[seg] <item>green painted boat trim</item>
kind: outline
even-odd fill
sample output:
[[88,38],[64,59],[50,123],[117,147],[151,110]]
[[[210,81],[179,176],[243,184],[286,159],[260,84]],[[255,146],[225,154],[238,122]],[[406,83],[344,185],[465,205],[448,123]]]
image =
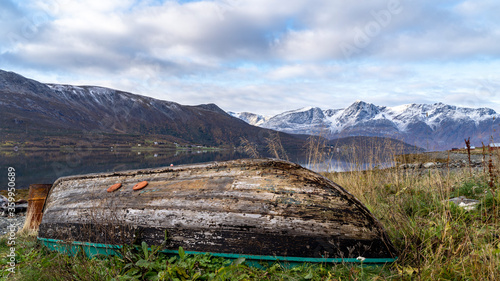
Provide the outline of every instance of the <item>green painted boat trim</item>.
[[[248,261],[280,262],[284,262],[296,264],[301,263],[351,263],[378,264],[391,263],[396,261],[398,257],[392,258],[366,258],[362,261],[357,258],[315,258],[295,257],[275,256],[253,255],[247,255],[223,253],[199,252],[195,251],[185,251],[186,254],[199,255],[208,254],[212,256],[230,259],[244,258]],[[43,238],[37,237],[40,242],[51,250],[60,252],[75,256],[79,251],[83,251],[88,257],[93,257],[99,255],[120,255],[117,250],[122,249],[121,245],[102,244],[76,241],[68,242],[61,240]],[[162,250],[163,253],[176,255],[178,254],[178,250]]]

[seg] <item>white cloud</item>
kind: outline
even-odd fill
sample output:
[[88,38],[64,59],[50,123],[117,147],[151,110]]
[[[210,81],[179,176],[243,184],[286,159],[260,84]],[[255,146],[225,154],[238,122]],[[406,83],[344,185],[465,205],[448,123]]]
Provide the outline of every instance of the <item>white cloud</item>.
[[327,79],[333,76],[337,76],[342,73],[343,68],[337,64],[330,64],[326,65],[307,63],[309,64],[288,64],[281,66],[279,66],[271,70],[268,75],[269,78],[278,80],[289,79]]
[[[362,3],[337,0],[221,0],[180,3],[176,1],[90,0],[86,1],[54,0],[48,1],[34,0],[22,2],[3,1],[0,5],[0,67],[49,82],[92,84],[113,87],[189,104],[214,102],[229,110],[266,111],[275,112],[279,109],[330,104],[334,107],[342,107],[359,98],[392,106],[399,103],[448,101],[458,103],[467,94],[476,93],[477,81],[498,69],[500,50],[497,46],[500,41],[499,2],[493,0],[441,1],[377,0]],[[489,99],[478,99],[477,106],[499,107],[498,87],[494,87]]]

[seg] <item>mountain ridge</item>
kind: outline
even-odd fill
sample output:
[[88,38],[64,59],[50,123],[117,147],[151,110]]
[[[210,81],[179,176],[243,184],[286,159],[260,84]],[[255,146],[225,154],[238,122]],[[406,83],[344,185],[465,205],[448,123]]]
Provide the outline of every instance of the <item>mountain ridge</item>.
[[500,139],[500,135],[494,127],[500,125],[499,120],[500,115],[490,108],[471,108],[459,107],[442,103],[428,104],[408,104],[390,107],[376,105],[362,101],[357,101],[345,108],[324,110],[318,107],[310,107],[284,112],[268,118],[259,124],[261,127],[289,133],[320,135],[329,139],[335,139],[343,137],[360,136],[387,137],[399,139],[407,143],[432,150],[447,149],[464,146],[464,138],[471,137],[471,142],[479,147],[483,143],[488,144],[491,139]]
[[[98,86],[78,86],[63,84],[42,83],[22,76],[16,73],[0,70],[0,140],[42,140],[47,143],[46,136],[62,136],[71,135],[71,142],[90,134],[109,135],[110,142],[116,143],[119,139],[146,136],[160,137],[168,141],[209,146],[239,146],[243,138],[262,148],[266,148],[268,142],[277,131],[281,131],[280,138],[286,148],[293,149],[304,149],[309,135],[320,135],[330,139],[355,136],[380,137],[394,138],[424,148],[429,135],[436,133],[436,127],[422,121],[420,117],[401,114],[409,109],[420,113],[426,105],[410,105],[392,108],[379,106],[359,101],[344,109],[323,109],[315,107],[304,108],[269,117],[246,112],[242,113],[226,112],[214,104],[207,104],[188,106],[170,101],[165,101],[122,91]],[[475,122],[468,122],[468,126],[474,130],[480,122],[489,122],[489,116],[496,113],[490,109],[475,110]],[[439,112],[432,112],[425,108],[434,123],[439,124]],[[447,138],[458,138],[458,132],[463,131],[463,127],[451,123],[455,135]],[[440,103],[442,110],[457,109]],[[460,111],[463,116],[471,115],[470,109]],[[420,135],[414,133],[419,129]]]
[[[238,146],[243,138],[265,147],[265,141],[274,131],[254,126],[231,116],[214,104],[205,104],[194,106],[188,106],[169,101],[164,101],[109,88],[94,86],[78,86],[58,84],[44,84],[12,72],[0,70],[0,139],[24,140],[43,139],[47,136],[71,135],[70,139],[80,138],[82,134],[103,134],[117,135],[162,136],[173,142],[181,142],[211,146]],[[293,148],[303,147],[306,137],[280,133],[281,140],[285,146]]]

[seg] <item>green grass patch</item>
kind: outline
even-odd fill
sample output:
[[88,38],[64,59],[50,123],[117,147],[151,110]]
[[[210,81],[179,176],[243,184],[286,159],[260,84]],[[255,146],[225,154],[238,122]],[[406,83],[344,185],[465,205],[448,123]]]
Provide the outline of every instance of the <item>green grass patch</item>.
[[[420,173],[405,170],[387,169],[370,171],[326,174],[330,179],[339,184],[363,202],[384,227],[399,253],[397,262],[383,266],[368,266],[357,264],[305,264],[292,268],[276,263],[260,268],[248,266],[243,259],[231,260],[205,255],[187,255],[181,247],[177,256],[170,256],[161,252],[159,247],[142,244],[137,246],[124,246],[120,256],[87,258],[81,255],[72,256],[51,252],[36,242],[36,237],[32,235],[19,235],[16,247],[18,259],[16,275],[5,271],[7,264],[5,259],[1,260],[2,278],[11,280],[497,280],[500,275],[500,189],[496,182],[492,188],[489,184],[491,177],[478,170],[471,174],[469,169]],[[470,199],[481,200],[478,209],[466,210],[447,200],[458,196],[465,196]],[[3,237],[0,241],[0,253],[4,256],[8,253],[7,240]]]
[[[206,255],[187,255],[181,247],[177,256],[167,255],[159,251],[161,247],[149,246],[144,243],[139,246],[124,246],[120,256],[102,256],[89,259],[82,254],[71,256],[50,251],[36,242],[36,236],[30,235],[19,237],[17,268],[17,273],[13,274],[7,271],[7,262],[1,262],[2,272],[0,277],[15,280],[340,280],[362,280],[367,279],[371,280],[384,279],[395,277],[389,266],[370,266],[347,264],[305,264],[291,268],[278,263],[272,264],[262,264],[264,269],[246,265],[244,258],[232,260]],[[5,242],[2,238],[0,248],[4,247]]]

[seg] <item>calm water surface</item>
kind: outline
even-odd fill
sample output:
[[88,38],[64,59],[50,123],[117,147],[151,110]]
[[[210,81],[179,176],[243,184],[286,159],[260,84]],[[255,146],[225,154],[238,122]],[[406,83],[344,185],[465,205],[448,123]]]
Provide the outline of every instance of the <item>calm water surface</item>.
[[224,161],[245,158],[245,155],[235,151],[226,150],[216,151],[165,151],[145,152],[123,151],[114,152],[112,151],[75,151],[71,152],[53,151],[18,151],[0,152],[0,179],[1,189],[5,190],[7,185],[7,171],[8,167],[14,167],[16,170],[16,186],[19,188],[27,188],[30,184],[37,183],[53,183],[58,177],[73,175],[127,170],[136,169],[162,167],[172,164],[176,165],[216,161]]
[[[73,151],[69,152],[40,150],[42,151],[0,151],[0,190],[7,190],[7,169],[13,166],[16,170],[16,188],[27,188],[30,184],[39,183],[53,183],[58,177],[74,175],[146,168],[164,167],[172,164],[176,165],[218,161],[224,161],[244,158],[248,158],[246,154],[231,150],[205,151],[184,151],[180,150],[143,152],[131,151],[98,151],[94,150],[84,151]],[[298,153],[289,153],[290,160],[303,166],[316,171],[340,171],[355,170],[361,168],[341,159],[330,159],[319,164],[308,165],[305,155]],[[370,168],[363,165],[362,169]]]

